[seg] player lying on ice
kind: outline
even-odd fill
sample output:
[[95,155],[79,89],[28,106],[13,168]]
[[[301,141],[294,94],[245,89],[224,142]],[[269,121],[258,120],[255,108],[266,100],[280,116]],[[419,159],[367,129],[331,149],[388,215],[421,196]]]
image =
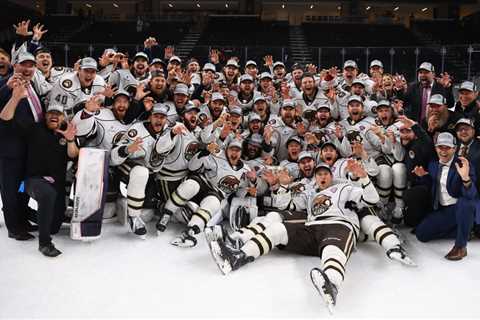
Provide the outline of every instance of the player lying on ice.
[[[295,196],[292,200],[297,210],[306,210],[306,223],[284,223],[278,213],[269,213],[262,223],[253,224],[242,230],[244,243],[239,250],[225,242],[231,238],[224,239],[222,229],[218,226],[206,228],[205,232],[212,256],[222,272],[226,274],[244,265],[269,252],[275,247],[300,254],[321,257],[321,268],[312,268],[310,275],[313,283],[331,311],[336,303],[337,291],[344,279],[345,265],[357,241],[361,229],[382,245],[387,251],[388,257],[410,266],[415,265],[402,248],[398,237],[377,217],[367,213],[368,207],[379,201],[379,195],[363,167],[354,160],[350,160],[346,169],[359,179],[356,183],[346,180],[334,180],[329,166],[322,163],[315,168],[315,186]],[[357,206],[367,209],[358,210]]]

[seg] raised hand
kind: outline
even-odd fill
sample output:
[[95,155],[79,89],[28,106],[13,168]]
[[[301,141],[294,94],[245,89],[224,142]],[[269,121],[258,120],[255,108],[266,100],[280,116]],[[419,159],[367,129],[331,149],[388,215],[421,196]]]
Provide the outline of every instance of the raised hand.
[[24,81],[17,79],[13,81],[12,86],[13,90],[12,91],[12,98],[18,101],[28,96],[28,92],[26,87],[26,83]]
[[469,181],[470,179],[469,175],[470,167],[469,162],[466,158],[462,157],[458,157],[459,162],[460,160],[461,166],[460,164],[456,162],[455,165],[456,168],[458,173],[463,181]]
[[398,121],[399,119],[402,123],[404,128],[410,129],[412,126],[416,124],[417,123],[413,120],[404,115],[400,115],[399,117],[398,115]]
[[118,90],[119,89],[115,89],[110,85],[106,85],[104,90],[101,93],[101,95],[103,95],[108,98],[110,98],[114,96]]
[[155,101],[153,97],[150,97],[148,96],[143,99],[143,103],[145,111],[150,112],[152,109],[155,103]]
[[452,84],[452,79],[450,75],[446,72],[443,73],[439,75],[441,76],[436,78],[437,82],[438,82],[445,88],[449,88]]
[[368,176],[367,173],[361,163],[355,160],[351,159],[347,161],[347,163],[346,170],[351,173],[356,177],[361,178],[367,177]]
[[33,34],[31,31],[28,31],[30,20],[25,20],[27,21],[22,21],[15,25],[15,23],[13,26],[15,30],[16,34],[23,36],[29,36]]
[[210,60],[212,64],[218,64],[220,59],[219,56],[220,51],[216,49],[212,49],[209,54]]
[[140,101],[149,94],[150,94],[150,92],[149,90],[145,90],[146,88],[144,87],[146,87],[144,83],[141,83],[136,86],[135,100]]
[[273,56],[271,55],[266,55],[265,57],[264,55],[264,59],[263,57],[265,64],[264,62],[264,66],[270,67],[269,68],[273,66]]
[[421,177],[422,177],[429,174],[422,166],[415,166],[415,167],[412,171],[416,176]]
[[48,30],[44,30],[44,25],[42,25],[39,23],[37,23],[33,28],[33,35],[32,39],[36,41],[40,41],[44,34],[48,32]]
[[263,179],[267,182],[269,186],[271,186],[275,185],[278,181],[277,175],[276,177],[271,170],[264,170],[262,174],[262,179]]
[[101,107],[101,101],[100,96],[103,95],[99,93],[94,95],[88,99],[85,105],[85,109],[89,112],[94,113],[98,111]]
[[177,123],[172,129],[173,134],[175,135],[184,134],[188,132],[188,131],[184,124],[180,123]]
[[287,169],[283,169],[279,171],[277,175],[278,176],[278,180],[281,185],[286,185],[290,184],[293,180],[293,179],[290,175]]
[[71,122],[67,122],[67,128],[64,130],[56,129],[56,132],[62,134],[67,141],[71,141],[75,139],[76,132],[77,132],[75,124]]
[[307,64],[306,66],[307,72],[314,74],[318,73],[317,72],[317,68],[318,69],[316,65],[314,64]]
[[164,57],[167,61],[168,60],[174,55],[174,48],[170,46],[167,46],[164,50]]
[[211,154],[215,154],[219,152],[220,152],[220,150],[219,145],[214,142],[207,144],[207,149]]

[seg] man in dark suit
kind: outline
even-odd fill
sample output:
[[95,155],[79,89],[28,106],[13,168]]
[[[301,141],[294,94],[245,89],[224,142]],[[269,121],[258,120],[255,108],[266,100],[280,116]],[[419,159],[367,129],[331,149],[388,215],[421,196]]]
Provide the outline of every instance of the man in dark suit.
[[427,106],[430,96],[436,94],[441,94],[446,100],[447,107],[450,108],[454,106],[454,98],[452,90],[452,82],[448,73],[442,73],[441,78],[435,79],[434,66],[428,62],[423,62],[418,69],[418,81],[414,82],[407,86],[397,81],[394,90],[397,92],[396,95],[402,98],[405,103],[406,115],[410,118],[420,123],[427,115]]
[[459,95],[457,103],[455,105],[454,112],[458,117],[463,118],[469,118],[474,120],[475,130],[475,134],[477,137],[480,136],[480,102],[477,100],[478,96],[478,91],[476,85],[472,82],[468,81],[464,81],[460,86],[458,92]]
[[448,109],[447,102],[443,96],[439,94],[434,94],[430,96],[427,107],[427,111],[426,116],[421,122],[422,127],[430,136],[434,141],[439,132],[449,132],[453,135],[455,135],[455,125],[459,118],[459,116],[452,111]]
[[[0,193],[2,198],[4,218],[8,231],[8,237],[21,241],[35,238],[27,231],[31,231],[31,227],[28,222],[27,217],[27,209],[28,197],[26,194],[18,192],[20,186],[25,177],[26,163],[26,154],[27,142],[16,129],[9,125],[4,121],[0,120]],[[15,117],[21,122],[27,124],[32,124],[44,120],[44,108],[34,89],[31,82],[35,71],[35,57],[31,54],[26,52],[19,55],[14,67],[14,73],[0,89],[0,113],[8,103],[18,103],[18,107],[15,112]],[[27,97],[22,98],[18,101],[12,101],[18,97],[12,97],[12,88],[20,82],[27,87]]]
[[[468,118],[461,118],[457,123],[455,127],[458,141],[457,155],[463,157],[467,158],[469,162],[475,165],[475,173],[477,177],[477,191],[480,191],[480,179],[478,179],[480,176],[480,140],[475,137],[475,124],[473,120]],[[477,203],[476,214],[474,224],[474,232],[477,237],[480,238],[480,202]]]
[[431,190],[432,204],[433,209],[415,229],[416,238],[424,243],[436,239],[455,238],[455,245],[445,257],[449,260],[460,260],[467,255],[467,243],[473,224],[475,212],[479,200],[476,185],[476,179],[474,168],[466,158],[456,156],[456,141],[453,135],[447,132],[439,133],[435,146],[438,159],[430,162],[427,171],[422,167],[416,167],[414,171],[421,181]]

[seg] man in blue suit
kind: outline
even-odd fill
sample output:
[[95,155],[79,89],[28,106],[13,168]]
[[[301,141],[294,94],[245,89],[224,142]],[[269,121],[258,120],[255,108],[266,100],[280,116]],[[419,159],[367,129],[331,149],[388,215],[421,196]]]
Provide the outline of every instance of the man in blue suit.
[[[4,219],[8,232],[9,237],[20,241],[29,240],[35,237],[28,232],[32,229],[27,220],[27,211],[28,195],[18,192],[21,182],[25,179],[26,162],[27,142],[16,129],[4,121],[0,121],[0,193],[2,198]],[[26,87],[27,91],[27,97],[21,98],[18,102],[18,107],[15,112],[15,117],[18,121],[27,125],[43,121],[44,115],[44,108],[32,84],[32,80],[35,70],[35,59],[33,55],[25,51],[19,55],[14,67],[14,72],[0,88],[0,113],[8,103],[13,103],[16,97],[12,97],[12,89],[16,84],[20,83]]]
[[414,172],[419,178],[423,184],[427,185],[431,191],[433,211],[429,213],[417,227],[415,231],[417,239],[423,242],[427,242],[434,239],[455,238],[455,245],[445,257],[449,260],[460,260],[467,255],[466,245],[472,228],[478,197],[474,168],[465,157],[457,157],[456,152],[456,139],[452,134],[444,132],[439,134],[435,146],[438,159],[430,162],[427,171],[422,167],[415,167]]

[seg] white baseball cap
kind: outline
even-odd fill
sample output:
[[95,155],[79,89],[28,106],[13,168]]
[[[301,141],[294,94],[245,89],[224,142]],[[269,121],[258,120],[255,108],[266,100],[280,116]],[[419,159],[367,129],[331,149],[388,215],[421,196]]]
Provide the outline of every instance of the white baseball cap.
[[435,146],[447,146],[453,148],[456,146],[456,141],[454,137],[451,133],[447,132],[443,132],[439,134],[436,141]]
[[371,60],[370,67],[371,68],[375,66],[377,66],[383,68],[383,63],[379,60],[373,60],[372,62]]

